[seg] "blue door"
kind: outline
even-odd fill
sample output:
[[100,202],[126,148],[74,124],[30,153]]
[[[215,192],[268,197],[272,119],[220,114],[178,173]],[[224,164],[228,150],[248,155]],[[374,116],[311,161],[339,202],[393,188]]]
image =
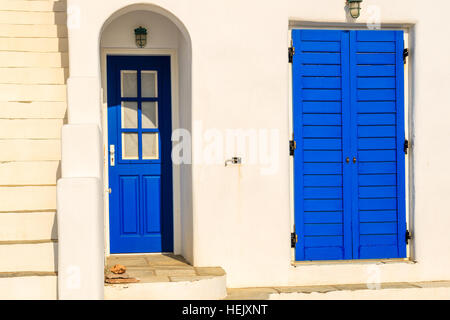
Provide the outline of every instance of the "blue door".
[[107,56],[108,105],[108,137],[110,194],[109,199],[110,223],[110,243],[111,253],[136,253],[173,252],[172,172],[171,151],[171,99],[170,56]]
[[329,260],[399,258],[406,257],[405,166],[404,141],[404,94],[403,31],[292,30],[292,35],[295,52],[293,59],[293,118],[294,136],[297,146],[294,156],[294,180],[295,228],[298,238],[296,249],[296,260]]

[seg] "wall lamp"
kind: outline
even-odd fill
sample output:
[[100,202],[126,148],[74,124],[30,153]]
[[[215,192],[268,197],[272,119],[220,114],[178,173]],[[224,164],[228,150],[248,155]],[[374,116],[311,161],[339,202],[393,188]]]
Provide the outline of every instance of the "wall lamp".
[[361,2],[364,0],[347,0],[347,4],[351,17],[355,19],[359,17],[360,16],[361,6]]
[[147,29],[140,26],[140,27],[134,30],[135,34],[135,38],[136,44],[139,48],[143,48],[146,46],[147,42]]

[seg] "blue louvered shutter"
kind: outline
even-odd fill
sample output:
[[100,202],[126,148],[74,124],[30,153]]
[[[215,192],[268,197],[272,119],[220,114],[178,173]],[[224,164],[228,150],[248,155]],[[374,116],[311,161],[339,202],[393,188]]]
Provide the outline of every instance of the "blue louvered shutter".
[[349,53],[349,34],[336,30],[293,30],[292,35],[296,53],[293,59],[293,115],[294,137],[297,143],[294,160],[295,227],[298,238],[296,253],[296,260],[329,260],[352,259],[350,209],[345,210],[343,198],[345,181],[343,164],[344,150],[348,148],[348,139],[343,131],[343,123],[348,122],[349,93],[348,89],[349,75],[348,57]]
[[292,30],[292,35],[295,51],[293,62],[293,117],[294,137],[297,143],[294,160],[294,184],[295,228],[299,239],[296,249],[296,260],[324,260],[394,258],[406,256],[405,236],[405,175],[403,145],[404,140],[403,57],[403,31]]
[[353,227],[353,255],[355,259],[396,258],[406,257],[406,245],[405,240],[406,224],[405,201],[405,156],[403,148],[404,144],[404,92],[403,31],[381,31],[352,31],[350,37],[350,84],[352,117],[355,121],[351,137],[352,152],[357,154],[357,164],[354,168],[356,190],[353,194],[352,219]]

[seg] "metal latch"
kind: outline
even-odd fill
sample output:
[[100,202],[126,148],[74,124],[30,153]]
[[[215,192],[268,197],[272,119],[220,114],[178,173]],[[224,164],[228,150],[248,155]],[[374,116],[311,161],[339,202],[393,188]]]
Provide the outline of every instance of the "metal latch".
[[294,140],[290,140],[289,143],[289,152],[290,156],[294,156],[295,155],[296,145],[296,141]]
[[295,48],[291,45],[292,46],[288,48],[288,58],[289,63],[293,63],[293,57],[295,53]]
[[409,145],[409,141],[407,140],[405,140],[404,143],[404,153],[407,154],[408,154]]
[[291,234],[291,248],[295,248],[298,241],[298,237],[296,233],[294,232],[292,233]]
[[408,48],[405,48],[403,52],[403,59],[405,65],[406,63],[406,59],[409,55],[409,51]]
[[405,233],[405,241],[407,245],[409,242],[409,240],[412,240],[412,235],[408,229]]

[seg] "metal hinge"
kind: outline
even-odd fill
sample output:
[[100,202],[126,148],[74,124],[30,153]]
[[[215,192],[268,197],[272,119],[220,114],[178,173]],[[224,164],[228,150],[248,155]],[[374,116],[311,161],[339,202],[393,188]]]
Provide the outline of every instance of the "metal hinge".
[[291,43],[291,48],[290,46],[288,49],[288,53],[289,63],[293,63],[293,57],[295,53],[295,47],[293,47]]
[[405,241],[407,245],[409,242],[409,240],[412,240],[412,234],[408,231],[410,230],[406,230],[405,235]]
[[403,52],[403,59],[405,65],[406,63],[406,59],[409,55],[409,49],[407,48],[405,48]]
[[409,145],[409,141],[407,140],[405,140],[404,143],[404,153],[407,154],[408,154]]
[[291,248],[295,248],[298,241],[298,237],[296,233],[294,232],[292,233],[291,234]]
[[289,143],[289,152],[290,156],[294,156],[295,155],[296,145],[296,141],[294,140],[290,140]]

